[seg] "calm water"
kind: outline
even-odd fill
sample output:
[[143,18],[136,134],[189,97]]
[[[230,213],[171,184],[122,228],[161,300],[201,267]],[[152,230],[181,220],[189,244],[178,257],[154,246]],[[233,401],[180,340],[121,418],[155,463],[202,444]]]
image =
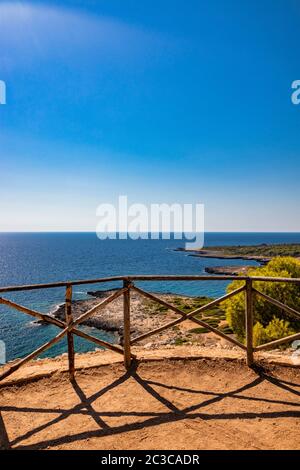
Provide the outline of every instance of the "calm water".
[[[104,276],[134,274],[204,274],[205,266],[257,264],[239,260],[223,260],[195,258],[180,252],[173,251],[175,247],[184,246],[184,242],[177,240],[110,240],[100,241],[93,233],[5,234],[0,232],[0,286],[95,278]],[[32,318],[0,305],[0,339],[5,341],[8,361],[17,357],[23,357],[56,334],[58,330],[53,326],[36,325]],[[284,243],[300,242],[300,233],[206,233],[205,245],[241,245],[267,243]],[[166,283],[146,282],[140,284],[146,289],[159,292],[169,292],[193,295],[206,295],[214,297],[224,293],[227,282],[170,282]],[[45,289],[31,292],[5,294],[6,297],[27,306],[47,313],[64,301],[64,289]],[[87,290],[99,288],[103,289],[105,285],[79,286],[74,288],[74,299],[83,299],[88,297]],[[93,344],[76,337],[76,350],[82,352],[94,349]],[[54,356],[66,351],[65,342],[60,342],[45,353],[46,356]],[[114,339],[114,335],[86,327],[82,327],[88,332],[110,341]],[[107,288],[115,287],[119,284],[106,284]]]

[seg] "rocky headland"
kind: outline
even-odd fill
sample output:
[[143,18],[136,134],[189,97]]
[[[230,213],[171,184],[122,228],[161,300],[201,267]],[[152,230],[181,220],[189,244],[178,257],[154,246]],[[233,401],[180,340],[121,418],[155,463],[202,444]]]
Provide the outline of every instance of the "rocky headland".
[[[178,314],[164,306],[146,298],[131,290],[131,336],[135,337],[157,328],[173,320],[180,318]],[[220,342],[230,345],[227,341],[211,333],[205,328],[200,327],[189,319],[181,323],[142,341],[138,344],[151,348],[155,348],[165,345],[175,345],[190,344],[207,345],[216,344]],[[116,342],[122,344],[123,340],[123,301],[122,296],[95,312],[92,316],[85,320],[82,324],[106,331],[114,332],[117,338]],[[209,302],[211,299],[204,297],[191,297],[179,295],[155,293],[155,295],[178,308],[187,313]],[[73,317],[75,320],[84,313],[98,304],[114,292],[113,290],[106,290],[104,291],[92,291],[87,293],[92,297],[90,299],[73,301],[72,306]],[[215,327],[220,327],[222,331],[232,335],[232,333],[225,319],[224,313],[218,306],[202,314],[201,318],[208,323]],[[63,303],[53,314],[55,317],[64,321],[65,317],[65,307]]]

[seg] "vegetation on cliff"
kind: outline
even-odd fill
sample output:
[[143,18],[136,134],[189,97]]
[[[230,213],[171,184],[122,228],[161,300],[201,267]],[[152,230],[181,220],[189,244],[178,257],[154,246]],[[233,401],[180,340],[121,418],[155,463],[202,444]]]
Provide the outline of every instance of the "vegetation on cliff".
[[[281,338],[300,331],[300,320],[295,317],[290,315],[258,296],[254,296],[254,341],[255,345],[262,344],[269,341]],[[254,281],[253,286],[260,291],[300,312],[300,283],[269,282],[263,281]],[[248,274],[252,276],[279,277],[290,278],[300,278],[300,261],[290,257],[276,257],[264,267],[249,269]],[[234,297],[229,299],[223,303],[227,321],[239,339],[243,341],[245,338],[245,294],[241,293]],[[228,286],[227,291],[229,292],[243,285],[243,281],[235,280]]]
[[283,257],[287,256],[296,257],[300,257],[300,244],[259,244],[261,245],[244,246],[240,245],[236,246],[222,246],[206,247],[202,250],[198,250],[200,254],[203,250],[206,252],[220,253],[220,256],[224,255],[229,256],[240,256],[275,257],[279,256]]

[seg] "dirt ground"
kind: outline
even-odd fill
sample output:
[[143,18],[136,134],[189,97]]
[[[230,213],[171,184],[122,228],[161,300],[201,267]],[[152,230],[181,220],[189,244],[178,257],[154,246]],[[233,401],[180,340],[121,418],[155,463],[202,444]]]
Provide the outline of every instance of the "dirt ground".
[[51,376],[26,383],[13,384],[0,389],[0,444],[2,448],[25,449],[194,449],[300,449],[300,367],[286,367],[274,364],[266,364],[254,370],[249,369],[240,359],[207,359],[170,359],[142,362],[126,374],[122,364],[116,363],[78,371],[74,383],[70,382],[66,373],[58,372]]

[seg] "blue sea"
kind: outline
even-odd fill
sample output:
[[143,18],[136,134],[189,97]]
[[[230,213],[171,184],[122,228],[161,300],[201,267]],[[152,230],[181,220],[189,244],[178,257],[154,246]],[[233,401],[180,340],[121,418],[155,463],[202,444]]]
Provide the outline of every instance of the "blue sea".
[[[99,240],[95,233],[0,233],[0,286],[42,283],[70,280],[95,278],[118,275],[135,274],[205,274],[205,266],[256,264],[258,263],[240,260],[225,260],[196,258],[173,249],[184,246],[184,240]],[[0,305],[0,340],[5,341],[7,360],[23,357],[53,337],[58,331],[54,325],[38,325],[33,318]],[[205,233],[205,246],[224,245],[242,245],[266,243],[300,243],[300,233]],[[215,297],[223,294],[226,288],[227,282],[211,281],[207,282],[144,282],[139,284],[147,290],[161,292],[169,292],[194,296],[204,295]],[[60,304],[64,302],[64,289],[56,288],[3,294],[6,298],[43,312],[51,312]],[[117,287],[119,283],[111,284],[75,286],[73,293],[73,299],[85,299],[89,297],[87,291],[92,290]],[[43,356],[53,357],[66,351],[66,342],[62,341],[45,352]],[[81,327],[87,332],[109,341],[115,341],[113,334],[87,327]],[[77,352],[84,352],[95,349],[93,344],[80,338],[75,338]]]

